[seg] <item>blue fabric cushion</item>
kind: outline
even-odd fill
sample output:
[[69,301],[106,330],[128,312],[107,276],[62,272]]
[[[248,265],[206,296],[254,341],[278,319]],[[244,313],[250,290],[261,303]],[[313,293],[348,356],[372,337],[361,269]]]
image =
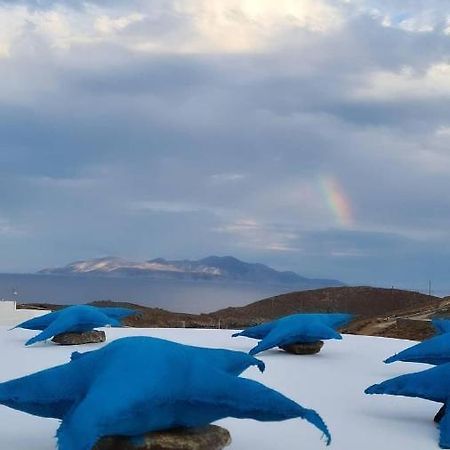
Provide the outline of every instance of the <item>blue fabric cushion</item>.
[[118,319],[118,320],[126,318],[132,316],[137,315],[140,313],[138,311],[133,309],[121,307],[97,307],[97,309],[104,313],[108,316],[112,318]]
[[99,311],[112,318],[119,320],[137,314],[137,311],[128,308],[112,307],[104,307],[100,308],[88,305],[74,305],[34,318],[23,322],[15,326],[14,328],[20,328],[34,330],[43,330],[49,326],[54,320],[58,318],[60,314],[64,311],[81,306],[85,309],[89,309]]
[[159,339],[140,337],[129,337],[114,342],[98,350],[82,354],[74,354],[71,362],[21,378],[0,384],[0,403],[13,408],[39,416],[60,418],[62,422],[57,434],[58,450],[91,450],[98,438],[112,435],[139,436],[147,432],[178,427],[190,427],[203,426],[225,417],[250,418],[262,421],[278,421],[299,417],[307,420],[321,430],[329,444],[330,435],[324,422],[314,410],[306,409],[279,393],[257,382],[236,376],[249,365],[260,365],[256,359],[242,352],[197,348]]
[[55,320],[51,321],[49,325],[40,333],[36,336],[28,340],[25,345],[31,345],[40,341],[46,340],[63,333],[75,332],[80,333],[92,330],[97,327],[101,327],[109,325],[120,326],[120,322],[116,319],[110,317],[101,312],[96,308],[81,305],[63,309],[58,315]]
[[450,362],[450,333],[446,333],[435,336],[431,338],[406,349],[388,358],[383,362],[390,363],[397,361],[409,362],[424,363],[436,365],[448,363]]
[[[446,363],[417,373],[403,375],[372,386],[365,390],[365,394],[385,394],[410,397],[417,397],[441,403],[448,404],[450,396],[450,363]],[[440,444],[441,448],[450,449],[450,412],[448,407],[440,423]]]
[[73,352],[71,356],[71,360],[87,357],[100,358],[104,355],[108,355],[117,350],[121,351],[129,347],[130,343],[134,345],[146,345],[149,350],[151,346],[158,351],[162,351],[165,347],[169,349],[173,348],[178,349],[181,347],[186,354],[199,355],[206,359],[208,363],[219,369],[235,375],[239,375],[244,371],[251,366],[257,366],[260,371],[264,373],[265,367],[264,362],[246,353],[238,351],[234,351],[226,349],[206,348],[186,345],[163,339],[152,337],[145,337],[140,336],[136,337],[125,337],[114,341],[101,349],[88,352]]
[[233,335],[233,337],[239,336],[243,336],[262,340],[259,344],[249,351],[253,355],[277,346],[287,345],[295,343],[311,343],[319,340],[336,339],[342,339],[340,334],[334,329],[349,322],[352,318],[351,314],[335,313],[328,314],[297,314],[284,317],[275,321],[249,328]]
[[450,320],[442,319],[432,319],[432,324],[436,330],[436,334],[440,334],[449,333],[450,331]]

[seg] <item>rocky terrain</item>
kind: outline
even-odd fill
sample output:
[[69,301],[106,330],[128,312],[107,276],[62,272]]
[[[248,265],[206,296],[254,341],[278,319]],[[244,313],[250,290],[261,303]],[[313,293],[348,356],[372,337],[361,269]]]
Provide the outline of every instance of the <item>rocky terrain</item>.
[[[347,333],[420,340],[432,335],[433,331],[430,322],[431,317],[450,317],[450,297],[442,298],[409,291],[368,287],[339,287],[296,292],[269,298],[241,307],[223,309],[209,314],[188,314],[172,312],[157,308],[152,308],[126,303],[117,303],[102,301],[91,303],[97,306],[119,305],[136,309],[140,314],[125,320],[126,325],[136,327],[168,327],[225,328],[239,329],[290,314],[302,312],[348,312],[354,314],[355,318],[343,331]],[[55,309],[63,306],[43,304],[21,305],[28,308]]]

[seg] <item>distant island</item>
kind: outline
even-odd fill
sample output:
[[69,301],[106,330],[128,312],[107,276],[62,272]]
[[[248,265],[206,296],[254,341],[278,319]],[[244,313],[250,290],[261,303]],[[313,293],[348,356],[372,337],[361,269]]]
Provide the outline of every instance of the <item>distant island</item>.
[[343,282],[334,279],[308,278],[291,271],[278,271],[263,264],[255,263],[248,263],[231,256],[211,256],[198,260],[169,260],[158,258],[142,262],[133,262],[119,257],[105,257],[73,262],[63,267],[42,269],[37,273],[42,274],[84,276],[127,277],[144,277],[158,279],[169,279],[198,281],[202,280],[211,281],[254,283],[289,286],[296,289],[314,289],[324,287],[332,287],[345,286]]

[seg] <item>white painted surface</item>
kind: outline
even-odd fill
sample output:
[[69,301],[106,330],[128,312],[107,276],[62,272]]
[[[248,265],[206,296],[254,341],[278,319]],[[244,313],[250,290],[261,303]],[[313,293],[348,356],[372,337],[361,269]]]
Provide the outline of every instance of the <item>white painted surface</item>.
[[6,315],[15,313],[16,309],[16,302],[14,301],[0,301],[0,315]]
[[[345,336],[343,341],[328,341],[320,354],[309,356],[295,356],[276,350],[266,352],[259,356],[267,363],[266,373],[261,374],[253,367],[243,374],[247,377],[255,379],[277,390],[294,399],[304,406],[316,409],[323,417],[330,429],[333,440],[329,450],[427,450],[438,449],[438,431],[433,422],[433,417],[440,405],[418,399],[384,396],[367,396],[362,392],[367,386],[393,376],[424,369],[428,366],[418,364],[398,363],[386,365],[381,362],[384,358],[411,345],[411,341],[367,337]],[[232,432],[233,442],[229,450],[315,450],[328,448],[320,438],[320,432],[304,421],[298,419],[277,423],[262,423],[250,420],[227,419],[219,422]],[[0,327],[0,352],[2,359],[0,370],[0,382],[55,365],[67,362],[72,351],[97,349],[100,345],[61,347],[48,342],[27,348],[23,345],[25,340],[34,335],[34,331],[16,330],[9,332]],[[58,421],[36,417],[0,406],[0,449],[17,450],[55,450],[54,437]],[[115,329],[107,328],[108,341],[127,335],[146,335],[160,337],[189,344],[249,351],[254,341],[243,338],[231,339],[231,330],[157,329]]]
[[50,311],[43,310],[21,309],[16,309],[16,301],[0,301],[0,326],[4,326],[11,327],[26,320],[48,313]]

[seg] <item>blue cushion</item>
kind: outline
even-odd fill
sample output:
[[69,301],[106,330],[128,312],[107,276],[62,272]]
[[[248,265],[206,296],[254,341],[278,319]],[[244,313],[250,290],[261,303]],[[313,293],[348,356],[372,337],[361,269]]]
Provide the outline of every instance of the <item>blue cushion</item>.
[[[448,404],[450,396],[450,363],[446,363],[417,373],[403,375],[372,386],[365,390],[365,394],[385,394],[410,397],[417,397],[441,403]],[[446,413],[440,423],[440,444],[441,448],[450,449],[450,412],[447,407]]]
[[104,307],[100,308],[88,305],[73,305],[60,310],[49,313],[23,322],[15,326],[14,328],[20,328],[34,330],[44,330],[52,322],[64,311],[81,306],[86,309],[96,310],[101,312],[110,317],[119,320],[137,314],[137,311],[131,309],[118,307]]
[[186,345],[163,339],[152,337],[145,337],[140,336],[136,337],[125,337],[117,340],[98,350],[87,352],[73,352],[71,356],[71,360],[75,360],[84,357],[100,358],[105,354],[110,354],[118,349],[121,350],[131,345],[146,345],[149,349],[151,345],[158,351],[162,351],[164,347],[178,349],[181,347],[186,354],[190,354],[197,355],[201,353],[202,357],[208,360],[208,363],[220,369],[232,374],[239,375],[244,371],[251,366],[257,366],[260,371],[264,373],[265,367],[264,362],[246,353],[238,351],[234,351],[226,349],[206,348]]
[[108,316],[112,318],[118,319],[118,320],[139,314],[140,313],[136,310],[128,308],[120,307],[97,307],[97,309],[104,313]]
[[324,422],[314,410],[306,409],[279,393],[255,381],[238,377],[237,373],[251,365],[259,365],[258,361],[245,353],[197,348],[158,339],[141,337],[129,337],[114,342],[98,350],[84,354],[75,354],[71,362],[18,379],[0,384],[0,403],[39,416],[60,418],[62,422],[57,434],[58,450],[90,450],[99,438],[112,435],[139,436],[147,432],[174,428],[203,426],[225,417],[250,418],[262,421],[278,421],[299,417],[307,420],[321,430],[329,444],[330,435]]
[[432,324],[436,330],[437,334],[442,334],[450,332],[450,320],[444,319],[432,319]]
[[443,334],[440,334],[406,349],[388,358],[383,362],[390,363],[397,361],[423,363],[438,365],[450,362],[450,333]]
[[46,340],[63,333],[75,332],[80,333],[90,331],[97,327],[101,327],[109,325],[120,326],[120,323],[117,319],[111,318],[97,309],[87,306],[82,305],[78,306],[73,306],[60,311],[55,320],[51,321],[49,325],[40,333],[36,336],[28,340],[25,345],[31,345],[37,342]]
[[279,346],[297,343],[309,343],[321,340],[334,339],[342,339],[340,334],[334,329],[350,321],[352,317],[350,314],[336,313],[328,314],[297,314],[284,317],[275,321],[249,328],[239,333],[233,334],[233,337],[242,336],[258,339],[262,339],[259,344],[249,351],[253,355],[268,349]]

